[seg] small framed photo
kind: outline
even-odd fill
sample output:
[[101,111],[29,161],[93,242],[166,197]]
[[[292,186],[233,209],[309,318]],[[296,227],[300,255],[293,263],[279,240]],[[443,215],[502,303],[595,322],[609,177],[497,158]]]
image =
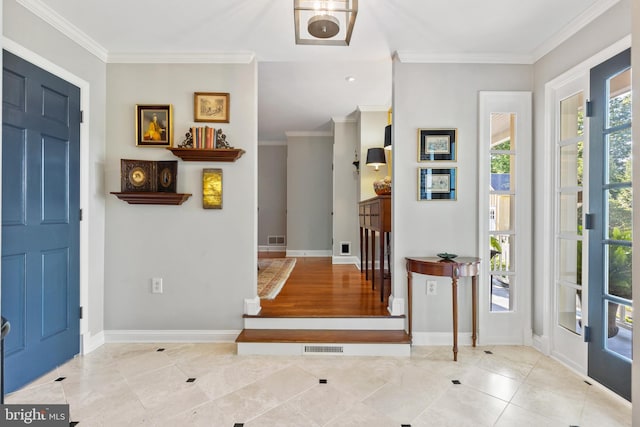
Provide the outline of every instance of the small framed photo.
[[457,196],[457,168],[418,168],[418,200],[456,200]]
[[194,92],[194,122],[206,122],[229,123],[229,113],[230,97],[229,93]]
[[203,209],[222,209],[222,198],[223,194],[222,179],[222,169],[207,169],[203,169],[202,187],[203,205]]
[[418,161],[456,161],[457,137],[457,129],[418,129]]
[[137,146],[159,147],[171,147],[173,143],[173,128],[172,105],[136,105],[136,117],[135,121],[136,143]]

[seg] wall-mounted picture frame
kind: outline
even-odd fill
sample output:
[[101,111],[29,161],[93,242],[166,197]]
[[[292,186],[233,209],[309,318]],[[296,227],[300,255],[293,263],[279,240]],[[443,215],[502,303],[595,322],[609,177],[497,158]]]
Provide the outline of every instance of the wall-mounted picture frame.
[[144,147],[171,147],[173,143],[173,116],[172,105],[135,105],[135,123],[136,145]]
[[222,209],[222,198],[223,194],[222,177],[222,169],[211,169],[207,168],[203,169],[202,184],[203,208],[206,209]]
[[429,161],[456,161],[457,141],[457,129],[418,129],[418,161],[422,162]]
[[422,201],[435,200],[457,200],[457,167],[451,168],[418,168],[418,200]]
[[194,92],[194,122],[206,122],[229,123],[230,93],[225,93],[199,92]]

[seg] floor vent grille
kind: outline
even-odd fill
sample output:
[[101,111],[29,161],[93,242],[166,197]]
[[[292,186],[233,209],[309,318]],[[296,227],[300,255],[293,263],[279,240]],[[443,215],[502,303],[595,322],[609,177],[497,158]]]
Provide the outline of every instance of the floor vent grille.
[[305,345],[304,348],[304,353],[320,353],[341,354],[345,351],[343,346],[321,346]]

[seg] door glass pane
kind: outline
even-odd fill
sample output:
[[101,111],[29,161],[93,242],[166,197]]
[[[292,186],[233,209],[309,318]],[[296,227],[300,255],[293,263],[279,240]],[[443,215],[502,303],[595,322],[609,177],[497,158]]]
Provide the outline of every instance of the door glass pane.
[[513,200],[515,196],[496,194],[492,194],[490,197],[490,213],[489,218],[490,222],[489,227],[490,231],[508,231],[512,229],[512,222],[513,210],[515,207]]
[[557,298],[558,304],[558,321],[559,325],[572,332],[580,334],[582,329],[581,295],[581,290],[576,289],[565,285],[560,285],[558,289],[558,294]]
[[631,241],[632,237],[632,189],[628,188],[619,188],[606,190],[606,198],[608,210],[607,215],[608,224],[607,231],[607,238],[614,240],[618,240]]
[[496,151],[497,150],[505,150],[507,151],[515,149],[515,140],[513,140],[513,123],[515,122],[516,114],[512,113],[491,113],[491,145],[490,150]]
[[577,142],[560,147],[560,187],[569,187],[582,186],[583,180],[583,141]]
[[514,166],[515,156],[508,154],[491,154],[491,191],[509,191],[513,190],[512,184],[510,178],[514,172]]
[[580,235],[582,234],[582,191],[578,192],[568,192],[560,194],[560,208],[559,217],[560,215],[559,224],[560,232],[564,234],[569,233],[576,233]]
[[633,311],[632,306],[613,303],[605,301],[605,310],[607,322],[605,326],[606,332],[606,349],[622,356],[632,361],[632,341]]
[[579,136],[583,135],[584,117],[584,102],[583,93],[581,92],[565,99],[560,102],[560,138],[562,141]]
[[580,285],[582,282],[582,241],[578,240],[559,239],[558,279],[563,281]]
[[491,254],[490,267],[492,271],[513,271],[513,261],[515,258],[512,252],[515,250],[515,246],[514,242],[515,236],[511,235],[494,235],[490,237],[490,242]]
[[631,262],[632,254],[632,248],[628,246],[610,244],[605,246],[608,262],[607,267],[607,293],[624,299],[632,300],[632,266]]
[[632,137],[631,128],[627,128],[609,134],[607,138],[608,156],[608,172],[607,177],[609,183],[631,182],[631,145]]
[[608,80],[608,90],[609,96],[607,120],[609,128],[625,124],[631,122],[631,68],[625,71],[620,73]]
[[511,306],[510,290],[514,280],[514,276],[498,275],[491,275],[491,311],[510,311],[513,309]]

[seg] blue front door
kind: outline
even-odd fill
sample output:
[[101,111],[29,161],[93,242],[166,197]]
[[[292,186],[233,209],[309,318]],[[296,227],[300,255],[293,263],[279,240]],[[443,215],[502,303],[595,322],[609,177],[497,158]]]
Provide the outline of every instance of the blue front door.
[[2,273],[1,278],[2,314],[11,324],[11,331],[5,339],[5,392],[10,392],[26,384],[71,358],[79,352],[79,175],[80,89],[6,51],[3,56],[2,196]]

